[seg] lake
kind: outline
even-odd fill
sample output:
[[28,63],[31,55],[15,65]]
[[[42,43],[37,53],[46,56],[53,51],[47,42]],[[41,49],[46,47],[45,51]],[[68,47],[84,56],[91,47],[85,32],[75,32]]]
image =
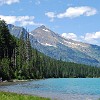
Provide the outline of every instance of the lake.
[[23,83],[13,84],[6,86],[0,86],[0,91],[8,91],[18,93],[28,94],[40,96],[46,97],[50,97],[53,100],[82,100],[98,100],[99,97],[100,99],[100,79],[98,78],[52,78],[50,79],[40,80],[36,80]]

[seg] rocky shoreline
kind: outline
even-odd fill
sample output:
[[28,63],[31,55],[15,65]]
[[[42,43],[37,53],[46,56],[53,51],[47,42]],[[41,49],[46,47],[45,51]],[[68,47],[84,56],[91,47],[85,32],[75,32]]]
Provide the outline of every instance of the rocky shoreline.
[[10,85],[15,84],[27,82],[32,80],[21,80],[13,79],[15,80],[11,80],[7,81],[8,80],[2,81],[0,82],[0,86]]

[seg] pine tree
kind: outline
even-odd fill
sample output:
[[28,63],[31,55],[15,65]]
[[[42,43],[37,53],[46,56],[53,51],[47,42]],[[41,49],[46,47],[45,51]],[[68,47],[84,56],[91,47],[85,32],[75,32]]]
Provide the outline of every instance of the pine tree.
[[26,61],[28,66],[30,66],[30,62],[32,57],[32,52],[31,45],[29,37],[29,32],[27,33],[26,44]]
[[0,20],[0,58],[2,58],[7,57],[11,59],[13,52],[13,50],[16,46],[16,44],[8,29],[7,25],[4,20]]
[[20,61],[19,59],[20,65],[19,65],[21,69],[23,64],[24,66],[26,59],[26,53],[25,42],[24,35],[24,31],[22,29],[20,38],[19,43],[19,57]]

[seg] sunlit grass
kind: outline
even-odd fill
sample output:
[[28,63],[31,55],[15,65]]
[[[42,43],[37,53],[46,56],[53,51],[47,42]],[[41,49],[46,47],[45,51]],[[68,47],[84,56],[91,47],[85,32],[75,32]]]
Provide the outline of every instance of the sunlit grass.
[[34,96],[26,95],[13,93],[5,92],[0,92],[0,100],[51,100],[48,98],[46,98]]

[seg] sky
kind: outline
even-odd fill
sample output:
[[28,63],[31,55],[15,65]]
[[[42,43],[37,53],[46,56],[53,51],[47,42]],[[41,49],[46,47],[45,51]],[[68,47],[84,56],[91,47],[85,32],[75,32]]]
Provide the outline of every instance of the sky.
[[69,38],[74,40],[92,44],[99,45],[100,47],[100,0],[0,0],[0,18],[5,20],[7,24],[13,24],[17,26],[21,26],[25,28],[27,27],[29,30],[30,31],[31,31],[38,27],[42,25],[44,25],[55,32],[59,34],[65,38]]

